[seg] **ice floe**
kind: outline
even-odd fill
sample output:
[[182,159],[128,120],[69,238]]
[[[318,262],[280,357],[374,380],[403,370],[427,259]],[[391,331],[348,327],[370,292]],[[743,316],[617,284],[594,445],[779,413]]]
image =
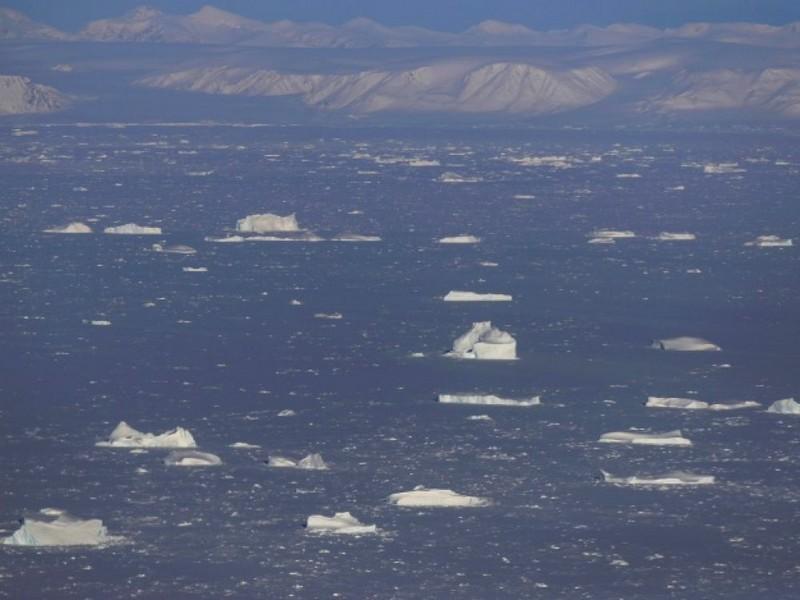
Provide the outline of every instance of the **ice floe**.
[[143,433],[131,427],[125,422],[121,421],[110,434],[108,440],[99,442],[95,445],[103,447],[148,448],[160,447],[165,448],[196,448],[196,443],[191,433],[187,430],[179,427],[161,434]]
[[204,273],[209,271],[206,267],[182,267],[182,271],[184,272],[191,273]]
[[649,396],[645,407],[658,408],[666,408],[696,410],[706,410],[719,411],[734,410],[758,407],[761,405],[758,402],[748,401],[729,403],[710,403],[703,401],[694,399],[671,397],[665,397]]
[[487,360],[516,360],[516,340],[508,333],[493,327],[490,321],[474,322],[470,330],[455,340],[451,351],[444,355],[455,358]]
[[66,225],[51,228],[43,230],[46,233],[69,234],[89,234],[93,232],[91,227],[81,222],[71,222]]
[[487,498],[464,495],[448,489],[429,489],[422,486],[417,486],[411,491],[395,493],[389,496],[389,503],[402,507],[482,507],[487,506],[492,502]]
[[217,237],[209,236],[205,238],[205,242],[218,243],[233,243],[256,242],[321,242],[325,241],[323,238],[311,232],[301,232],[294,235],[286,235],[282,236],[272,235],[256,235],[246,236],[234,235],[223,237]]
[[107,227],[103,230],[105,234],[132,235],[161,235],[162,231],[160,227],[148,226],[143,226],[133,223],[129,223],[124,225]]
[[679,337],[654,340],[651,345],[652,348],[668,351],[720,351],[721,347],[705,339],[696,337],[683,336]]
[[63,546],[86,545],[96,546],[110,543],[120,539],[108,535],[107,530],[100,519],[92,519],[82,520],[69,516],[66,512],[55,509],[44,509],[41,517],[23,519],[20,527],[10,536],[3,538],[2,543],[6,545],[23,546]]
[[732,163],[708,163],[703,166],[703,172],[706,174],[726,174],[741,173],[745,172],[745,169],[739,167],[738,163],[734,162]]
[[154,244],[150,247],[154,252],[185,255],[193,255],[197,253],[196,249],[195,249],[190,246],[181,244],[171,245]]
[[689,241],[696,240],[696,235],[692,233],[684,232],[660,232],[655,239],[662,241]]
[[480,243],[481,239],[473,235],[463,234],[459,234],[461,235],[441,237],[438,241],[439,244],[475,244]]
[[313,317],[319,319],[332,320],[340,320],[344,317],[341,313],[336,312],[334,313],[315,313]]
[[311,515],[306,520],[305,527],[309,532],[335,534],[359,535],[374,534],[378,532],[376,525],[366,525],[357,519],[349,512],[335,513],[333,517],[328,517],[321,515]]
[[797,403],[792,397],[776,401],[770,405],[766,412],[778,414],[800,415],[800,403]]
[[615,238],[605,237],[593,237],[588,240],[588,244],[596,244],[611,245],[615,244]]
[[167,455],[164,460],[164,464],[168,466],[195,467],[217,466],[222,464],[220,457],[214,454],[210,453],[193,450],[176,450]]
[[236,442],[229,445],[230,448],[239,449],[258,449],[262,447],[260,445],[243,442]]
[[112,322],[108,320],[102,319],[95,319],[88,322],[93,326],[105,327],[112,326]]
[[776,235],[760,235],[753,240],[745,243],[745,246],[766,247],[793,247],[793,240],[789,238],[781,238]]
[[379,242],[383,239],[379,236],[371,235],[349,234],[341,234],[331,238],[331,241],[340,242],[360,243],[371,242]]
[[598,441],[602,443],[617,443],[641,445],[676,446],[691,446],[692,442],[688,439],[683,437],[680,429],[663,433],[646,433],[637,431],[617,432],[611,432],[601,435]]
[[443,297],[443,301],[448,302],[509,302],[513,299],[511,295],[498,293],[479,293],[468,291],[460,291],[454,290],[449,292]]
[[711,475],[701,475],[680,471],[673,471],[662,475],[654,476],[633,476],[623,477],[615,476],[605,471],[601,470],[604,482],[619,485],[642,486],[678,486],[707,485],[715,483],[715,477]]
[[252,233],[283,232],[299,232],[300,230],[295,213],[286,216],[282,216],[270,213],[264,214],[255,214],[247,216],[237,221],[236,228],[237,232]]
[[284,468],[293,468],[307,470],[328,470],[329,468],[319,453],[312,453],[297,461],[288,458],[277,456],[270,456],[266,462],[269,467]]
[[529,398],[517,399],[504,398],[489,394],[438,394],[438,402],[446,404],[481,405],[524,407],[539,406],[541,403],[540,396],[534,396]]
[[443,172],[436,180],[443,183],[473,183],[482,181],[481,177],[467,176],[463,176],[457,173],[453,172]]
[[614,240],[619,239],[624,239],[635,238],[636,234],[633,231],[627,230],[599,229],[592,232],[590,237],[594,239],[610,239]]

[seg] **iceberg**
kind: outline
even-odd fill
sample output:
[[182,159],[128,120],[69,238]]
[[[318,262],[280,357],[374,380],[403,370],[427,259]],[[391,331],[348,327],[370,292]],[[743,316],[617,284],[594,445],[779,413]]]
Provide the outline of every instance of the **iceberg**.
[[23,546],[63,546],[86,545],[96,546],[110,543],[119,539],[108,535],[107,530],[100,519],[81,520],[70,516],[63,511],[52,509],[44,509],[41,518],[32,519],[26,518],[21,520],[21,527],[10,536],[3,538],[2,543],[6,545]]
[[793,397],[776,401],[767,409],[767,412],[777,414],[800,415],[800,403],[797,403]]
[[690,241],[696,239],[696,235],[692,233],[682,232],[677,232],[673,233],[669,232],[661,232],[656,238],[657,240],[664,241]]
[[711,475],[701,475],[680,471],[675,471],[667,473],[663,475],[647,477],[634,476],[624,477],[614,476],[605,471],[601,470],[604,482],[619,485],[660,486],[675,485],[679,486],[694,485],[707,485],[715,483],[715,477]]
[[201,273],[208,272],[208,268],[206,267],[182,267],[182,271],[184,272],[191,273]]
[[593,237],[588,240],[588,244],[597,244],[610,245],[615,244],[615,239],[607,237]]
[[125,422],[121,421],[110,434],[107,441],[97,442],[96,446],[105,447],[146,448],[196,448],[196,443],[191,433],[187,430],[179,427],[161,434],[143,433],[131,427]]
[[463,394],[438,394],[438,403],[449,404],[478,405],[509,406],[516,407],[524,407],[539,406],[541,403],[540,396],[535,396],[523,399],[512,399],[499,397],[495,395]]
[[463,176],[457,173],[453,172],[443,172],[436,180],[443,183],[475,183],[483,180],[479,177],[473,177]]
[[105,234],[134,235],[161,235],[162,231],[160,227],[143,226],[133,223],[123,224],[125,225],[107,227],[103,230]]
[[745,246],[768,247],[793,247],[793,240],[788,238],[781,238],[776,235],[762,235],[749,242],[745,243]]
[[307,470],[328,470],[329,468],[319,453],[312,453],[298,461],[283,457],[277,456],[270,456],[266,462],[267,466],[281,468],[293,468]]
[[512,301],[512,296],[507,294],[493,293],[479,293],[467,291],[458,291],[454,290],[449,292],[443,297],[443,301],[448,302],[508,302]]
[[654,340],[651,345],[652,348],[668,351],[720,351],[721,347],[701,338],[684,336],[682,337]]
[[349,234],[341,234],[332,238],[331,241],[340,242],[362,243],[365,242],[379,242],[383,239],[379,236],[371,235]]
[[391,494],[388,499],[391,504],[402,507],[483,507],[492,504],[490,500],[482,497],[462,495],[452,490],[446,489],[429,489],[422,486],[417,486],[411,491],[402,492]]
[[168,466],[194,467],[217,466],[222,464],[222,460],[216,455],[210,453],[191,450],[178,450],[172,452],[165,457],[164,464]]
[[462,335],[454,341],[452,350],[444,355],[448,357],[457,358],[487,360],[516,360],[516,340],[508,333],[493,327],[490,321],[484,322],[474,322],[471,330]]
[[745,169],[739,167],[738,163],[734,162],[735,163],[709,163],[704,165],[703,170],[704,174],[728,174],[745,172]]
[[626,230],[599,229],[592,232],[590,238],[609,239],[618,239],[635,238],[636,234],[632,231]]
[[187,245],[180,244],[165,246],[158,244],[153,244],[151,247],[154,252],[187,255],[193,255],[197,253],[195,249]]
[[250,233],[287,232],[298,232],[300,230],[295,213],[285,216],[280,216],[269,212],[264,214],[253,214],[237,221],[236,228],[237,232]]
[[646,433],[630,431],[626,432],[613,432],[602,434],[598,441],[602,443],[619,443],[641,445],[676,446],[691,446],[692,442],[688,439],[683,437],[680,430],[676,430],[663,433]]
[[58,227],[55,227],[44,230],[45,233],[72,234],[89,234],[93,232],[91,227],[81,222],[71,222],[66,225]]
[[333,517],[328,517],[321,515],[312,515],[307,518],[305,525],[306,529],[310,532],[336,534],[360,535],[377,533],[378,531],[375,525],[366,525],[360,522],[348,512],[335,513]]
[[647,407],[698,410],[706,410],[719,411],[734,410],[758,407],[761,404],[751,401],[747,401],[728,403],[710,403],[703,401],[693,399],[666,397],[649,396],[645,406]]
[[443,237],[438,240],[438,244],[475,244],[480,243],[481,239],[473,235],[463,234],[460,235]]
[[335,312],[333,313],[315,313],[313,318],[328,320],[340,320],[344,317],[341,313]]
[[229,445],[230,448],[239,449],[258,449],[262,446],[245,442],[236,442]]

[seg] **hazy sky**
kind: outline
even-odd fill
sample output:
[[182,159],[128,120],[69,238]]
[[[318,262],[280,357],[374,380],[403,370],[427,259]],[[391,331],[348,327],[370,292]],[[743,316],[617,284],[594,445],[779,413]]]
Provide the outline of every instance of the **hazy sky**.
[[316,20],[331,23],[340,23],[358,16],[365,16],[390,25],[413,24],[441,30],[459,31],[482,20],[491,18],[522,23],[532,28],[545,29],[564,27],[585,23],[601,25],[617,22],[635,22],[663,27],[676,25],[691,21],[748,21],[777,24],[800,21],[800,0],[148,0],[0,0],[0,5],[18,9],[36,19],[66,30],[78,29],[89,20],[119,15],[141,4],[146,4],[171,13],[187,13],[209,4],[243,15],[264,20]]

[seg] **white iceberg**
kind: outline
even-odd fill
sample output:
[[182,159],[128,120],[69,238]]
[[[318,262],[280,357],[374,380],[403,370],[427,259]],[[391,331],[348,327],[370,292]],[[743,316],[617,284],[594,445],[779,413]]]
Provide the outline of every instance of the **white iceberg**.
[[286,232],[296,232],[301,231],[294,213],[286,216],[282,216],[270,213],[263,214],[253,214],[237,221],[236,229],[238,232],[249,233]]
[[[108,535],[107,530],[100,519],[93,519],[83,520],[71,517],[62,511],[51,509],[44,509],[42,519],[23,519],[20,527],[10,536],[3,538],[2,543],[6,545],[25,546],[63,546],[86,545],[96,546],[106,544],[119,539]],[[47,519],[47,516],[55,516],[55,519]]]
[[191,273],[203,273],[208,272],[208,268],[206,267],[182,267],[182,271],[184,272]]
[[103,230],[105,234],[132,235],[162,235],[161,227],[143,226],[133,223],[129,223],[124,225],[107,227]]
[[448,302],[509,302],[513,299],[511,295],[498,293],[479,293],[468,291],[460,291],[454,290],[449,292],[443,297],[443,301]]
[[266,462],[269,467],[286,468],[293,468],[307,470],[328,470],[329,468],[319,453],[311,453],[299,461],[279,456],[270,456]]
[[192,450],[176,450],[167,455],[164,460],[164,464],[168,466],[195,467],[217,466],[222,464],[220,457],[214,454]]
[[179,427],[161,434],[143,433],[131,427],[125,422],[121,421],[110,434],[107,441],[98,442],[95,446],[108,447],[141,448],[196,448],[196,443],[191,433],[187,430]]
[[473,183],[482,181],[481,177],[467,176],[463,176],[457,173],[453,172],[443,172],[436,180],[443,183]]
[[519,399],[502,398],[495,395],[465,394],[438,394],[438,402],[446,404],[481,405],[524,407],[539,406],[541,403],[540,396],[534,396],[529,398]]
[[348,512],[342,512],[340,513],[335,513],[333,517],[328,517],[321,515],[312,515],[307,518],[305,526],[309,532],[336,534],[358,535],[373,534],[378,532],[376,525],[366,525],[360,522]]
[[720,351],[721,347],[705,339],[696,337],[682,336],[682,337],[654,340],[651,345],[652,348],[668,351]]
[[344,317],[341,313],[335,312],[333,313],[315,313],[313,318],[328,320],[340,320]]
[[715,483],[715,477],[711,475],[701,475],[680,471],[675,471],[667,473],[663,475],[643,477],[639,476],[620,477],[612,475],[606,471],[600,470],[605,482],[618,485],[645,486],[666,486],[707,485]]
[[185,255],[193,255],[198,252],[190,246],[181,244],[171,245],[165,246],[161,244],[153,244],[151,247],[154,252]]
[[731,163],[709,163],[704,165],[703,170],[704,174],[728,174],[745,172],[745,169],[739,167],[738,163],[735,162]]
[[58,227],[55,227],[44,230],[45,233],[72,234],[90,234],[93,232],[91,227],[81,222],[71,222],[66,225]]
[[362,243],[367,242],[379,242],[383,239],[379,236],[371,235],[349,234],[341,234],[332,238],[331,241],[340,242]]
[[97,319],[95,320],[91,320],[89,323],[94,326],[105,327],[111,326],[112,322],[108,320],[102,319]]
[[462,235],[451,236],[447,236],[439,239],[438,242],[440,244],[475,244],[480,243],[481,239],[473,235],[461,234]]
[[696,235],[692,233],[684,232],[661,232],[656,238],[657,240],[664,241],[691,241],[696,239]]
[[588,240],[588,244],[593,244],[612,245],[616,243],[614,238],[606,237],[593,237]]
[[221,237],[208,236],[203,239],[207,242],[216,243],[241,243],[245,241],[245,237],[238,235],[233,235],[229,236]]
[[402,492],[391,494],[388,499],[391,504],[402,507],[482,507],[487,506],[492,502],[488,499],[482,497],[462,495],[452,490],[446,489],[429,489],[422,486],[417,486],[411,491]]
[[781,238],[776,235],[760,235],[752,241],[745,243],[745,246],[768,247],[793,247],[793,240],[789,238]]
[[602,443],[618,443],[640,445],[679,446],[689,447],[693,443],[688,439],[683,437],[680,429],[663,433],[646,433],[633,431],[623,432],[611,432],[601,435],[598,441]]
[[599,229],[592,232],[590,236],[591,238],[608,239],[614,239],[612,240],[620,239],[635,238],[636,234],[632,231],[628,230]]
[[696,410],[704,410],[721,411],[734,410],[758,407],[761,404],[751,401],[747,401],[728,403],[709,403],[701,400],[682,398],[649,396],[645,407],[658,408],[666,408]]
[[793,397],[776,401],[767,409],[767,412],[777,414],[800,415],[800,403],[797,403]]
[[467,332],[455,340],[451,351],[444,355],[448,357],[457,358],[487,360],[516,360],[516,340],[508,333],[493,327],[490,321],[484,322],[474,322],[471,330]]
[[258,449],[262,446],[245,442],[236,442],[229,445],[230,448],[239,449]]

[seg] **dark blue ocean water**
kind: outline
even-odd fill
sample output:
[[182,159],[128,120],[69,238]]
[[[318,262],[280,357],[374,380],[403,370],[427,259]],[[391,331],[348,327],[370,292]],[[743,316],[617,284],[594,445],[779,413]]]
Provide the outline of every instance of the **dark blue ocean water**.
[[[0,593],[11,598],[794,598],[800,581],[800,418],[764,413],[771,401],[800,395],[800,272],[797,249],[744,247],[759,234],[800,238],[799,153],[795,138],[749,134],[659,134],[128,126],[123,127],[35,127],[35,136],[0,129],[0,349],[0,537],[15,531],[18,517],[52,506],[102,521],[126,542],[101,549],[0,548]],[[156,434],[179,425],[191,430],[202,450],[219,454],[225,465],[207,469],[167,468],[160,449],[143,454],[94,447],[121,420]],[[345,232],[382,236],[382,243],[208,243],[203,237],[229,234],[238,218],[255,212],[296,213],[300,224],[327,238]],[[488,320],[517,337],[520,360],[510,364],[442,359],[454,338],[478,320]],[[385,497],[419,484],[489,497],[493,506],[476,509],[397,509]],[[595,481],[600,468],[623,475],[685,470],[715,475],[717,485],[692,489],[614,487]],[[377,537],[311,536],[301,526],[307,515],[347,511],[385,531]],[[695,443],[691,449],[597,445],[603,432],[629,429],[680,430]],[[438,406],[436,393],[470,391],[511,396],[542,395],[542,407],[528,408]],[[711,402],[757,400],[762,409],[722,413],[646,409],[647,395],[695,397]],[[163,227],[164,236],[52,235],[41,230],[77,219],[101,228],[133,221]],[[647,348],[652,338],[698,335],[721,345],[722,353],[667,353]],[[318,473],[269,469],[261,462],[270,454],[300,457],[320,451],[332,470]],[[444,304],[440,298],[452,288],[513,294],[513,303]],[[609,245],[586,244],[592,230],[603,227],[634,230],[638,236]],[[564,156],[569,169],[514,163],[524,156]],[[198,255],[182,256],[151,252],[151,243],[191,244]],[[476,245],[439,245],[438,238],[465,232],[483,239]],[[693,231],[696,241],[666,242],[649,239],[662,231]],[[705,174],[703,166],[737,162],[733,174]],[[440,183],[444,171],[481,180],[473,183]],[[238,451],[227,446],[239,440],[262,448]],[[437,166],[412,167],[411,158],[439,161]],[[317,319],[315,313],[342,313],[342,320]],[[488,413],[492,422],[466,419]]]

